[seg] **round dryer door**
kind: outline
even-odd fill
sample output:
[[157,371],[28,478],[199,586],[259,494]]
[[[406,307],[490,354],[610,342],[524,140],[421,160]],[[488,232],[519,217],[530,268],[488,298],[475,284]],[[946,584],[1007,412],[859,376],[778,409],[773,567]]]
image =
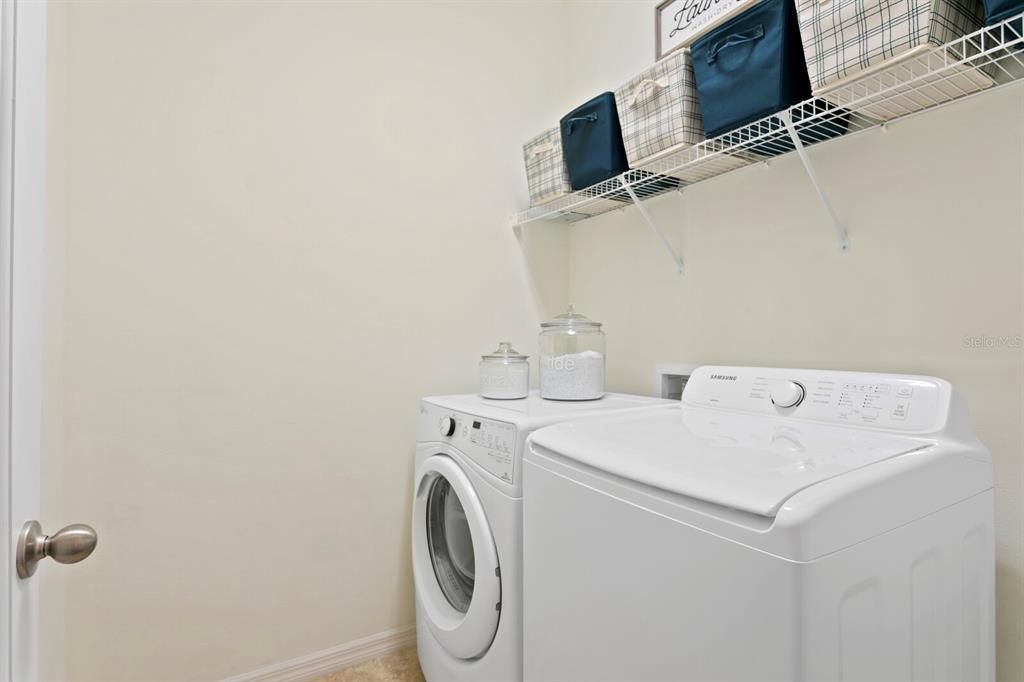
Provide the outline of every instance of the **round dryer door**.
[[478,657],[487,650],[496,633],[500,612],[500,573],[495,544],[480,501],[470,481],[455,460],[445,455],[435,455],[424,462],[417,473],[413,515],[413,562],[417,595],[435,637],[451,655],[465,659]]

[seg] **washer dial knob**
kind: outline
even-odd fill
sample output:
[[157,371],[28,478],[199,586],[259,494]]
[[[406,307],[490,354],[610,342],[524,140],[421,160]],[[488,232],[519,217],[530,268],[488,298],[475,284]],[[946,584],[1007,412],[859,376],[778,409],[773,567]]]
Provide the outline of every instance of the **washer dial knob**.
[[454,418],[450,416],[447,416],[442,418],[439,426],[440,432],[443,437],[449,437],[453,435],[456,429],[456,424]]
[[783,408],[790,408],[798,406],[803,400],[805,396],[805,389],[800,383],[793,381],[784,381],[779,383],[772,389],[770,397],[773,404],[778,407]]

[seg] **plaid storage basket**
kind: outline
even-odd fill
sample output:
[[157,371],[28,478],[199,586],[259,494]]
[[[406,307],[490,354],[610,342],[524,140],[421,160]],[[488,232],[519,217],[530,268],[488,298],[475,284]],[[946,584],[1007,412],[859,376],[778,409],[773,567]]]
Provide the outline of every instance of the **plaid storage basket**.
[[523,147],[524,159],[531,207],[571,193],[568,174],[563,156],[560,129],[555,127],[529,140]]
[[[797,0],[801,36],[812,88],[818,96],[852,84],[857,78],[879,73],[889,83],[920,79],[942,62],[932,54],[941,52],[940,46],[982,28],[984,15],[981,0]],[[864,112],[884,120],[925,108],[940,101],[990,86],[991,79],[970,66],[953,67],[940,78],[933,79],[936,86],[905,88],[908,98],[895,100],[889,111],[883,105]],[[849,97],[827,97],[838,106],[847,105]],[[900,90],[888,91],[889,96],[902,94]]]
[[630,80],[615,91],[616,104],[619,114],[623,141],[630,167],[635,168],[668,150],[699,144],[705,138],[689,50],[680,50],[670,55]]

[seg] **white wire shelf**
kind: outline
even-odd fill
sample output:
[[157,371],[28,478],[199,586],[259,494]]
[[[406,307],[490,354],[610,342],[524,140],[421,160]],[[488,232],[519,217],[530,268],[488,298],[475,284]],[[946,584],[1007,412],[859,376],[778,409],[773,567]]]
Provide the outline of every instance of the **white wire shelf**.
[[[622,175],[520,212],[512,218],[516,226],[540,220],[579,221],[636,203],[649,221],[640,201],[674,191],[751,164],[765,161],[797,150],[839,233],[841,251],[846,249],[845,232],[818,184],[803,148],[884,125],[1024,79],[1024,13],[939,47],[915,52],[905,59],[878,70],[863,73],[823,94],[783,111],[697,145],[670,152]],[[683,262],[673,254],[681,272]]]

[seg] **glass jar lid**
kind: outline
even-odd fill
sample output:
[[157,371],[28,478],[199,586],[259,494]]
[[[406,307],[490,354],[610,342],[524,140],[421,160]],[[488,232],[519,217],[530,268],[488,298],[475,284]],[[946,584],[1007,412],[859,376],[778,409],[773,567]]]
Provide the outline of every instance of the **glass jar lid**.
[[529,356],[521,354],[513,348],[511,342],[500,342],[497,349],[491,353],[480,356],[484,359],[496,359],[508,362],[525,362]]
[[594,321],[581,314],[576,312],[573,305],[569,305],[567,311],[541,324],[541,328],[550,328],[554,327],[565,328],[600,328],[602,323]]

